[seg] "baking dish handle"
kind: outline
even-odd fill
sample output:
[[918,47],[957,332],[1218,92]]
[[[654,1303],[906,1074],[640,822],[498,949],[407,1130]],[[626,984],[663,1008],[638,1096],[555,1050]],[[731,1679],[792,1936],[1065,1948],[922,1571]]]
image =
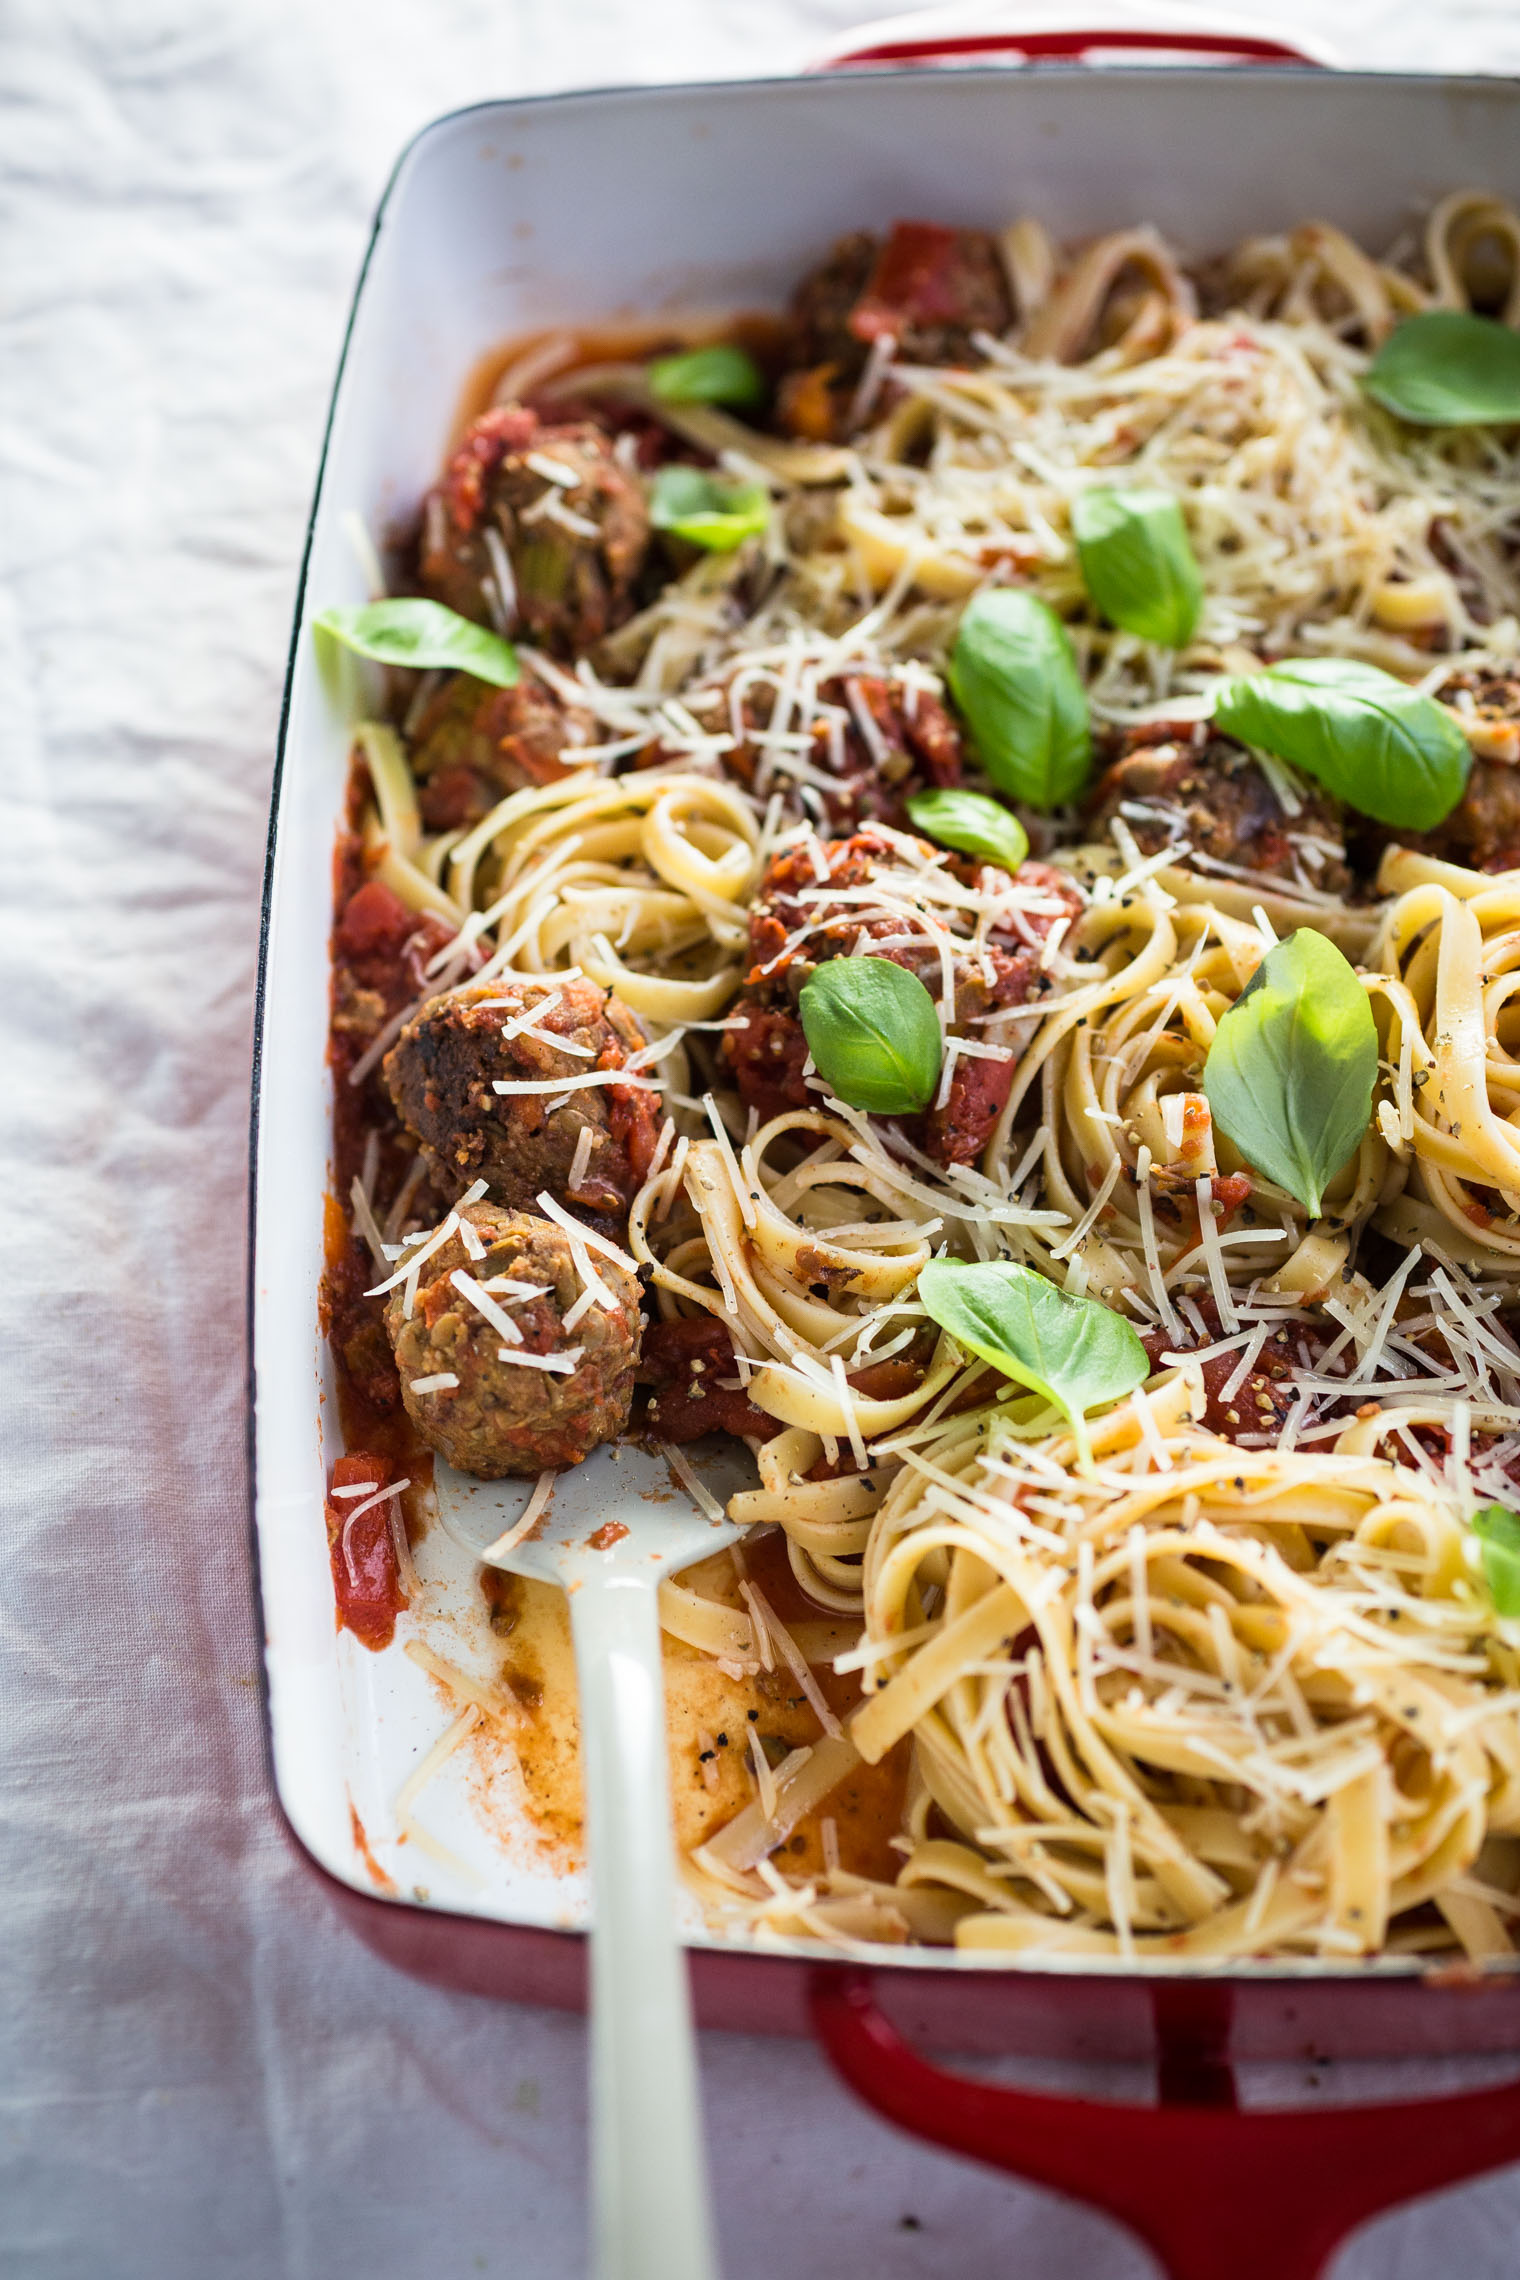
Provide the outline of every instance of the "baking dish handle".
[[846,2082],[882,2116],[921,2137],[1099,2207],[1141,2236],[1175,2280],[1314,2280],[1345,2233],[1383,2210],[1520,2158],[1520,2083],[1423,2101],[1263,2112],[1238,2109],[1227,2055],[1228,1991],[1196,1984],[1157,1990],[1161,2104],[1142,2107],[1022,2091],[958,2075],[920,2058],[876,2007],[868,1974],[829,1966],[814,1973],[810,1994],[812,2017],[825,2051]]
[[1096,10],[1098,25],[1083,24],[1081,9],[1013,7],[1006,11],[984,7],[919,11],[861,26],[806,66],[810,72],[1000,62],[1083,62],[1110,53],[1189,57],[1216,63],[1330,65],[1337,59],[1319,40],[1309,47],[1259,33],[1252,25],[1185,9],[1126,9],[1119,0],[1120,11],[1133,20],[1103,27],[1101,5]]

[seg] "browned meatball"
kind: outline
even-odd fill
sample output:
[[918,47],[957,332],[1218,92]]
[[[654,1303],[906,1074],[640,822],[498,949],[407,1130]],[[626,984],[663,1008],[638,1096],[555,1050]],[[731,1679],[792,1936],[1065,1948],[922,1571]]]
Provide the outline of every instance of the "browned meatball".
[[838,242],[826,262],[802,281],[793,302],[797,368],[784,379],[777,404],[783,425],[820,440],[843,432],[848,423],[849,400],[873,342],[890,337],[903,362],[965,366],[977,360],[976,333],[1001,334],[1013,320],[1009,291],[995,245],[987,233],[921,222],[896,222],[883,242],[862,231]]
[[832,361],[842,369],[848,366],[858,370],[864,359],[864,345],[850,330],[849,318],[864,293],[877,259],[878,241],[871,232],[857,231],[836,242],[826,260],[805,276],[793,295],[792,314],[797,344],[797,361],[805,367]]
[[[593,1071],[620,1069],[645,1042],[637,1022],[622,1002],[583,978],[558,983],[503,976],[430,999],[404,1028],[384,1064],[385,1081],[398,1112],[453,1191],[479,1176],[509,1205],[529,1206],[540,1191],[592,1212],[623,1213],[649,1169],[659,1125],[656,1094],[633,1083],[583,1084],[556,1094],[552,1080],[582,1079]],[[535,1083],[545,1090],[497,1094],[496,1083]],[[533,1031],[503,1032],[531,1012]]]
[[1476,753],[1482,759],[1512,765],[1520,762],[1520,672],[1503,672],[1492,669],[1476,669],[1450,675],[1436,692],[1440,702],[1454,710]]
[[1462,800],[1440,826],[1426,835],[1387,831],[1381,837],[1479,871],[1493,872],[1520,867],[1520,766],[1475,758]]
[[[743,735],[721,758],[725,771],[763,798],[783,791],[787,818],[816,821],[838,835],[880,821],[908,829],[907,799],[917,790],[958,785],[963,774],[964,750],[960,727],[934,690],[901,677],[864,671],[827,675],[817,686],[818,710],[811,725],[806,784],[778,765],[767,747],[750,740],[770,727],[776,692],[766,685],[751,682],[738,698],[738,719]],[[735,717],[730,687],[727,682],[687,694],[685,701],[704,725],[727,734]],[[650,764],[663,764],[657,752]]]
[[[565,655],[588,648],[629,615],[649,539],[648,509],[640,483],[617,462],[610,438],[591,422],[546,426],[532,409],[510,404],[487,412],[472,424],[425,504],[420,565],[421,583],[431,596],[479,623],[503,622]],[[504,549],[514,593],[503,594],[499,557],[487,533]]]
[[[1207,875],[1215,863],[1339,895],[1350,891],[1339,809],[1323,794],[1304,786],[1301,813],[1289,816],[1260,766],[1244,749],[1216,736],[1194,741],[1198,723],[1176,723],[1174,734],[1138,746],[1110,766],[1097,784],[1089,819],[1094,836],[1105,836],[1114,817],[1124,820],[1144,856],[1185,841],[1192,855],[1183,862]],[[1142,733],[1154,739],[1158,732],[1154,723]]]
[[804,363],[832,359],[844,364],[879,337],[890,334],[905,362],[966,364],[977,359],[973,335],[1003,332],[1013,320],[1009,291],[993,240],[985,231],[952,229],[936,223],[899,221],[882,242],[863,232],[840,242],[821,269],[802,283],[793,305]]
[[[944,988],[940,953],[928,938],[904,942],[901,917],[843,897],[878,878],[901,874],[900,856],[890,841],[868,827],[850,837],[822,843],[828,885],[843,891],[838,904],[820,895],[811,848],[793,848],[771,859],[749,917],[752,969],[730,1015],[739,1025],[723,1035],[721,1049],[744,1103],[763,1120],[817,1103],[805,1080],[807,1045],[797,1007],[802,989],[822,961],[839,956],[880,955],[914,973],[937,998]],[[981,1015],[1033,1003],[1051,984],[1040,963],[1040,945],[1059,917],[1074,918],[1082,907],[1080,894],[1062,874],[1038,862],[1021,865],[1016,877],[1044,906],[1022,912],[1019,932],[994,928],[976,950],[952,954],[953,1030],[962,1032]],[[981,1155],[1013,1088],[1014,1062],[966,1056],[957,1061],[945,1104],[908,1121],[905,1128],[916,1144],[941,1163],[971,1163]],[[972,886],[991,866],[953,853],[942,857],[947,875]],[[951,932],[971,936],[971,919],[942,909],[940,916]]]
[[[595,1297],[568,1329],[565,1320],[585,1294],[568,1235],[547,1219],[476,1202],[459,1213],[474,1233],[472,1245],[456,1233],[424,1262],[411,1312],[407,1312],[405,1283],[392,1294],[385,1313],[405,1407],[427,1442],[459,1470],[490,1479],[578,1463],[594,1448],[622,1431],[628,1422],[641,1330],[638,1283],[625,1269],[597,1254],[593,1271],[616,1302],[609,1310]],[[517,1333],[510,1340],[470,1291],[472,1282]]]
[[576,768],[576,748],[598,742],[602,733],[593,715],[583,707],[566,704],[543,680],[525,668],[516,686],[496,689],[464,673],[450,676],[423,709],[411,735],[411,765],[419,783],[419,805],[423,820],[434,831],[465,828],[484,817],[500,799],[521,789],[554,781]]
[[1467,673],[1449,673],[1435,696],[1456,713],[1456,721],[1480,759],[1498,759],[1513,766],[1520,761],[1520,673],[1498,673],[1493,666],[1482,666]]

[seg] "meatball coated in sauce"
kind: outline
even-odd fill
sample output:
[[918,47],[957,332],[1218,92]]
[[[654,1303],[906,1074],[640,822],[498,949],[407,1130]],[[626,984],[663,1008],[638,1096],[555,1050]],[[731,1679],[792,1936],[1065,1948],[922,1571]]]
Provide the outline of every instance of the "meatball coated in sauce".
[[[493,408],[474,421],[425,504],[420,561],[421,584],[428,595],[481,624],[497,622],[567,656],[591,647],[630,614],[650,535],[648,508],[639,482],[617,462],[611,438],[591,422],[545,425],[536,412],[519,404]],[[504,596],[488,531],[504,546],[515,592]]]
[[1465,671],[1448,676],[1436,692],[1439,701],[1455,713],[1479,759],[1514,765],[1520,762],[1520,673],[1485,668]]
[[859,230],[837,241],[824,261],[806,275],[795,290],[792,301],[797,360],[803,366],[832,361],[842,370],[863,365],[866,345],[850,328],[850,317],[863,296],[877,256],[878,242],[871,232]]
[[596,743],[602,734],[593,715],[583,707],[565,704],[549,685],[524,665],[519,681],[512,688],[495,688],[464,673],[451,675],[428,701],[413,725],[409,758],[419,785],[419,808],[425,825],[435,831],[465,828],[482,819],[501,799],[519,790],[556,781],[577,768],[576,748]]
[[[939,950],[927,934],[905,942],[902,916],[857,900],[833,902],[829,891],[859,889],[891,873],[898,888],[911,879],[914,858],[926,862],[963,886],[975,889],[989,872],[1002,892],[1016,883],[1052,907],[1020,914],[1027,938],[994,926],[985,955],[958,948],[953,958],[958,1020],[1018,1001],[1008,995],[1010,965],[1039,947],[1059,916],[1075,917],[1083,907],[1080,893],[1068,877],[1046,864],[1029,860],[1013,874],[985,861],[940,849],[921,839],[907,838],[907,847],[868,827],[847,837],[820,843],[826,879],[817,878],[812,842],[789,848],[771,859],[749,918],[749,944],[754,966],[748,986],[783,986],[793,1002],[818,964],[859,947],[862,954],[886,956],[922,978],[933,994],[941,984]],[[942,920],[954,926],[962,914],[941,908]],[[788,949],[791,939],[803,926],[810,929],[806,939]]]
[[1358,828],[1358,855],[1369,873],[1375,873],[1379,858],[1388,846],[1399,846],[1465,867],[1489,873],[1520,868],[1520,672],[1510,674],[1488,669],[1450,674],[1436,694],[1453,713],[1469,739],[1474,755],[1462,798],[1437,828],[1420,834],[1363,821]]
[[1151,724],[1129,733],[1129,749],[1106,770],[1095,790],[1088,817],[1091,836],[1103,839],[1116,816],[1126,823],[1142,855],[1157,854],[1174,842],[1191,850],[1180,863],[1206,873],[1213,862],[1285,882],[1344,897],[1351,889],[1339,810],[1327,796],[1304,784],[1300,813],[1290,816],[1260,765],[1243,748],[1209,734],[1204,723]]
[[[928,936],[905,942],[902,916],[858,901],[830,902],[826,889],[849,890],[867,885],[886,872],[904,872],[904,850],[869,828],[820,847],[827,881],[818,880],[810,847],[790,848],[771,861],[750,916],[751,971],[731,1013],[744,1024],[724,1033],[723,1050],[744,1103],[765,1120],[793,1109],[817,1106],[821,1097],[805,1080],[807,1045],[796,1005],[803,988],[820,963],[842,955],[882,956],[914,973],[937,999],[944,985],[938,944]],[[983,949],[957,949],[952,955],[953,1029],[964,1030],[977,1016],[1029,1005],[1050,986],[1040,963],[1042,943],[1059,917],[1075,917],[1083,903],[1071,881],[1044,863],[1025,863],[1016,874],[916,841],[921,857],[938,856],[947,875],[975,887],[987,871],[1029,890],[1044,908],[1020,912],[1020,932],[993,929]],[[945,1105],[903,1122],[909,1136],[940,1163],[972,1163],[983,1150],[1011,1092],[1015,1059],[958,1058]]]
[[907,799],[918,790],[958,786],[964,770],[964,744],[958,723],[934,689],[906,679],[862,670],[825,677],[817,686],[818,715],[811,722],[805,758],[810,774],[806,790],[756,741],[771,725],[776,691],[751,677],[734,702],[726,685],[690,694],[686,701],[705,726],[738,739],[721,757],[725,771],[763,799],[782,791],[787,815],[819,821],[830,833],[843,834],[875,822],[908,827]]
[[824,263],[804,280],[793,301],[797,368],[783,381],[777,405],[784,426],[820,441],[843,433],[848,423],[850,400],[872,344],[889,338],[904,362],[964,366],[978,360],[974,335],[1006,331],[1014,316],[1008,286],[994,241],[986,232],[904,220],[893,225],[884,242],[863,231],[841,240]]
[[[411,1315],[405,1313],[405,1284],[392,1293],[385,1315],[406,1409],[426,1441],[458,1469],[486,1479],[534,1473],[575,1463],[627,1426],[639,1349],[641,1322],[637,1281],[622,1268],[598,1254],[595,1271],[617,1303],[610,1310],[593,1300],[569,1331],[564,1320],[584,1293],[566,1233],[545,1218],[477,1202],[459,1213],[475,1235],[473,1252],[457,1233],[425,1262]],[[480,1286],[520,1334],[511,1342],[453,1279],[461,1274]],[[415,1382],[450,1375],[458,1384],[416,1392]],[[505,1353],[572,1363],[551,1371]]]
[[[647,1172],[658,1133],[657,1096],[633,1083],[582,1084],[556,1096],[552,1082],[621,1068],[646,1042],[638,1023],[622,1002],[583,978],[551,984],[516,976],[504,976],[429,1000],[406,1025],[383,1067],[394,1107],[455,1193],[479,1176],[508,1204],[527,1207],[541,1190],[593,1214],[623,1214]],[[497,1094],[496,1082],[544,1085],[543,1091]],[[532,1015],[531,1028],[504,1035],[524,1015]]]
[[1426,835],[1384,830],[1376,835],[1381,842],[1398,844],[1474,870],[1494,872],[1520,868],[1520,766],[1476,758],[1462,799],[1442,824]]

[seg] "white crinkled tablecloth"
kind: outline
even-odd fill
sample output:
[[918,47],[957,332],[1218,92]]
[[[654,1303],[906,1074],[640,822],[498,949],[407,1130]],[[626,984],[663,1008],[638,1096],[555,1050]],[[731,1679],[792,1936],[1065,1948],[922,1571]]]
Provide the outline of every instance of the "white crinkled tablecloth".
[[[0,867],[0,1073],[6,1236],[0,1893],[0,2272],[33,2280],[315,2280],[495,2274],[569,2280],[583,2269],[583,2031],[578,2021],[435,1991],[392,1973],[342,1929],[280,1835],[266,1786],[244,1517],[242,1280],[249,1031],[266,804],[293,587],[332,369],[372,208],[401,141],[432,114],[487,94],[790,68],[872,8],[846,0],[9,0],[0,9]],[[729,2280],[923,2280],[941,2274],[1136,2280],[1146,2260],[1104,2220],[898,2138],[848,2101],[807,2047],[708,2036],[702,2054]],[[1520,68],[1520,21],[1511,0],[1375,0],[1269,9],[1234,0],[1234,13],[1330,33],[1350,59],[1392,67]],[[1341,2280],[1510,2280],[1520,2219],[1520,2170],[1384,2222],[1345,2252]]]

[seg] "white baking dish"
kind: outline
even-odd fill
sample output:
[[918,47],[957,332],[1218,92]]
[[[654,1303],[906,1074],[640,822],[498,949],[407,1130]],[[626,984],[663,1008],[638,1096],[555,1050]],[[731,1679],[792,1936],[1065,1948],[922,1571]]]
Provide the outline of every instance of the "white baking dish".
[[[317,1319],[331,1114],[325,1055],[333,848],[347,779],[348,692],[324,688],[308,626],[315,611],[365,597],[351,518],[378,534],[407,517],[438,466],[471,367],[502,339],[548,326],[777,306],[839,233],[906,215],[985,225],[1031,211],[1063,238],[1149,220],[1190,253],[1319,217],[1378,247],[1444,192],[1473,181],[1520,200],[1520,91],[1504,83],[1152,68],[1140,71],[874,73],[755,85],[617,92],[487,104],[436,122],[403,154],[379,212],[340,368],[302,575],[271,824],[254,1087],[254,1223],[250,1275],[254,1504],[274,1782],[290,1830],[364,1937],[403,1966],[455,1985],[560,2003],[580,2000],[583,1889],[539,1853],[505,1775],[484,1789],[462,1752],[427,1793],[421,1816],[473,1878],[397,1842],[395,1793],[450,1720],[436,1687],[397,1645],[375,1656],[336,1630],[323,1510],[324,1466],[336,1452],[334,1401]],[[1293,2119],[1199,2112],[1224,2096],[1227,2055],[1520,2048],[1520,1981],[1437,1982],[1413,1965],[1256,1964],[1212,1974],[992,1966],[942,1951],[885,1952],[864,1983],[819,1958],[721,1948],[690,1924],[698,2014],[709,2022],[797,2032],[812,2016],[848,2077],[896,2120],[1096,2199],[1144,2230],[1179,2272],[1216,2274],[1222,2237],[1240,2274],[1309,2275],[1335,2232],[1376,2206],[1520,2152],[1520,2095],[1319,2117],[1314,2160],[1290,2137]],[[1066,2106],[954,2082],[896,2048],[878,2006],[945,2044],[1131,2057],[1157,2051],[1176,2111]],[[456,1660],[489,1667],[485,1611],[469,1565],[435,1529],[419,1555]],[[1254,2262],[1234,2237],[1235,2184],[1266,2159],[1279,2179]]]
[[[307,625],[312,613],[366,593],[350,522],[380,534],[409,514],[440,462],[468,373],[493,343],[543,326],[776,306],[839,233],[908,214],[983,225],[1032,211],[1065,238],[1147,219],[1190,252],[1217,248],[1246,233],[1324,217],[1376,247],[1443,192],[1473,181],[1520,199],[1520,101],[1504,83],[1154,69],[857,75],[755,85],[605,93],[486,104],[431,125],[405,152],[382,202],[343,354],[303,572],[271,829],[255,1099],[255,1240],[251,1286],[256,1518],[275,1785],[292,1831],[315,1863],[356,1896],[390,1891],[385,1941],[428,1969],[496,1981],[462,1931],[466,1921],[551,1933],[580,1923],[584,1894],[512,1826],[510,1781],[495,1783],[488,1827],[464,1758],[427,1793],[427,1826],[479,1876],[475,1884],[396,1840],[394,1794],[448,1720],[434,1685],[397,1645],[377,1657],[336,1631],[321,1499],[336,1421],[316,1322],[331,1108],[324,1060],[332,854],[347,774],[345,694],[324,688]],[[459,1660],[485,1667],[485,1612],[464,1558],[435,1531],[420,1556],[448,1605]],[[1495,1998],[1456,2029],[1427,2009],[1392,2039],[1520,2044],[1520,2004]],[[883,1974],[944,1983],[983,1977],[975,2018],[985,2025],[987,1967],[944,1952],[916,1951],[883,1962]],[[578,1968],[568,1943],[550,1942],[516,1988],[566,2000]],[[1150,2034],[1144,2002],[1125,2028],[1125,1999],[1110,1978],[1098,2033],[1106,2045]],[[1243,1975],[1258,1984],[1346,1980],[1345,1967],[1290,1963]],[[777,1996],[741,2001],[713,1958],[726,2016],[774,2015]],[[1046,2020],[1075,2021],[1082,2004],[1049,1988]],[[970,2019],[960,1997],[929,1998],[933,2017]],[[1409,1975],[1407,1964],[1357,1968],[1362,1984]],[[1364,2005],[1362,2040],[1382,2036]]]

